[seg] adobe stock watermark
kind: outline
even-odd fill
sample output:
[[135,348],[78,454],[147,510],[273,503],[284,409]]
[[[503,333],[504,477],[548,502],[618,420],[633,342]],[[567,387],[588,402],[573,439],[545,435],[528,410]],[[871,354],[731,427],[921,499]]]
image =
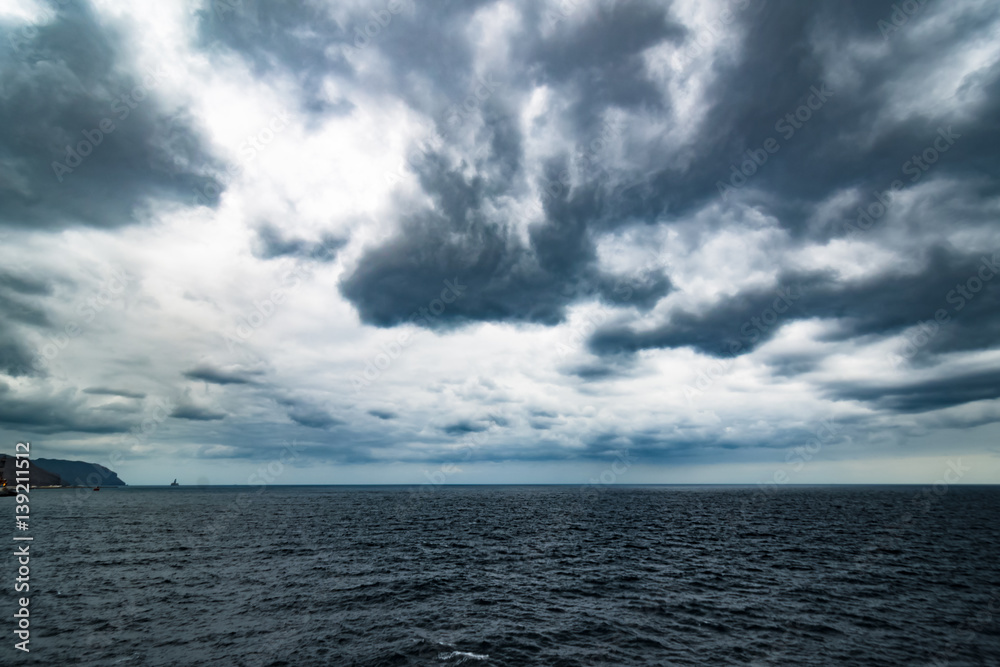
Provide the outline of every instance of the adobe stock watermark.
[[185,538],[186,546],[194,551],[205,546],[209,539],[219,539],[231,526],[234,520],[247,512],[256,499],[268,489],[284,472],[287,465],[301,458],[300,444],[294,440],[292,442],[284,441],[282,449],[278,456],[249,475],[246,483],[257,488],[253,491],[240,492],[224,510],[202,524],[204,535],[192,530]]
[[934,312],[933,317],[920,322],[909,331],[902,335],[906,340],[897,352],[886,355],[890,365],[897,369],[904,361],[911,360],[917,353],[934,339],[946,324],[981,292],[984,288],[1000,271],[1000,253],[993,253],[991,258],[983,256],[977,271],[963,283],[959,283],[945,295],[945,301],[951,305],[951,309],[939,308]]
[[391,24],[394,16],[399,15],[409,3],[402,0],[388,0],[382,9],[374,9],[369,12],[371,20],[364,24],[363,28],[355,26],[353,32],[353,46],[345,43],[341,44],[341,53],[347,61],[353,63],[363,49],[367,48],[379,34]]
[[960,458],[947,460],[945,470],[941,477],[931,485],[925,486],[911,497],[912,510],[905,511],[894,520],[887,521],[880,526],[885,533],[872,538],[853,559],[853,567],[862,567],[880,551],[898,547],[897,538],[892,534],[902,532],[916,519],[918,514],[925,515],[946,495],[950,486],[958,483],[967,472],[971,470],[971,466],[963,465]]
[[406,178],[405,169],[407,165],[416,172],[421,168],[422,161],[430,157],[446,143],[444,138],[435,130],[428,139],[417,144],[415,148],[407,150],[404,159],[394,171],[387,170],[383,173],[386,185],[393,186]]
[[754,3],[750,0],[729,0],[728,5],[720,11],[717,17],[693,32],[693,38],[687,41],[687,45],[679,55],[681,67],[686,66],[702,55],[703,51],[711,45],[712,39],[719,40],[726,38],[724,27],[728,26],[737,20],[738,14],[744,11],[752,4],[756,7],[758,12],[767,4],[767,0],[758,0]]
[[445,113],[445,125],[453,130],[463,124],[481,107],[484,102],[490,98],[501,84],[492,79],[493,74],[489,73],[479,77],[469,93],[460,104],[453,104]]
[[247,168],[267,146],[275,140],[276,136],[288,126],[290,114],[286,109],[271,116],[266,125],[262,130],[248,136],[240,145],[238,151],[240,159],[227,164],[219,180],[210,180],[201,189],[195,188],[193,202],[195,206],[207,206]]
[[[124,448],[139,447],[151,437],[169,417],[176,406],[171,400],[161,398],[152,402],[152,410],[150,415],[142,420],[140,424],[129,429],[127,433],[121,435],[118,440],[118,445]],[[114,464],[122,462],[121,456],[116,457],[113,453],[110,461]]]
[[485,430],[466,434],[459,446],[463,454],[457,462],[445,462],[435,471],[426,470],[422,471],[428,481],[416,486],[408,487],[405,499],[399,502],[395,510],[395,517],[400,520],[413,513],[417,508],[417,503],[427,498],[438,490],[437,488],[447,483],[448,476],[461,472],[460,464],[471,460],[473,453],[487,443],[497,431],[498,422],[494,419]]
[[96,293],[78,305],[76,310],[82,320],[72,320],[66,323],[59,332],[48,336],[46,342],[41,346],[37,361],[43,366],[54,360],[69,344],[71,340],[81,335],[86,325],[90,323],[112,303],[123,296],[126,288],[134,278],[127,274],[121,267],[111,267],[111,278],[106,281]]
[[[392,364],[412,342],[414,334],[403,328],[397,332],[395,340],[381,346],[382,350],[367,361],[362,372],[353,374],[350,379],[356,392],[374,383]],[[444,286],[438,298],[432,299],[426,307],[422,307],[412,313],[406,321],[410,324],[425,328],[431,328],[433,322],[443,314],[448,306],[464,295],[468,286],[462,285],[459,278],[443,281]]]
[[759,492],[766,494],[773,494],[779,486],[789,483],[791,476],[788,471],[799,472],[822,450],[823,446],[833,441],[841,429],[835,422],[833,415],[821,420],[813,432],[813,437],[804,444],[788,450],[784,459],[787,469],[781,468],[775,470],[770,479],[758,483]]
[[591,477],[586,484],[582,485],[579,489],[581,500],[587,502],[593,502],[609,487],[618,483],[619,478],[627,473],[636,461],[631,455],[628,448],[614,451],[614,461],[596,477]]
[[422,485],[408,489],[411,497],[421,494],[425,494],[434,491],[436,487],[445,484],[448,476],[461,472],[460,464],[469,461],[476,450],[484,446],[491,438],[498,423],[494,421],[483,431],[468,433],[465,437],[465,441],[459,445],[463,453],[459,461],[455,463],[444,463],[435,471],[424,470],[423,474],[429,480]]
[[[600,133],[585,145],[581,144],[577,145],[573,163],[580,174],[589,178],[602,178],[609,181],[613,178],[604,162],[599,160],[600,155],[613,139],[620,141],[625,129],[620,123],[613,123],[606,120],[602,122]],[[645,180],[643,175],[632,181],[616,185],[612,192],[619,195]],[[542,191],[551,196],[556,196],[552,182],[547,182]],[[568,172],[563,172],[558,179],[559,184],[568,187],[569,183]]]
[[214,17],[220,20],[226,19],[228,14],[241,14],[244,9],[243,0],[211,0],[211,5]]
[[986,632],[994,622],[994,614],[1000,614],[1000,599],[992,595],[984,608],[980,608],[977,613],[966,618],[958,629],[966,633],[964,639],[960,638],[957,634],[946,645],[929,656],[932,660],[926,664],[932,667],[948,667],[958,651],[961,645],[972,645],[976,643],[979,634]]
[[735,364],[737,357],[744,353],[749,345],[753,345],[772,329],[780,325],[781,316],[788,312],[795,302],[801,299],[802,295],[794,286],[780,286],[773,292],[776,296],[772,303],[758,314],[744,321],[738,329],[741,340],[731,340],[723,356],[716,358],[699,371],[694,385],[685,385],[682,390],[689,406],[693,404],[695,397],[701,395],[719,379],[727,374]]
[[[938,136],[918,154],[914,154],[907,160],[903,162],[900,168],[903,174],[910,176],[909,181],[915,183],[953,146],[961,135],[953,131],[953,125],[938,128]],[[896,194],[902,190],[905,184],[903,180],[897,179],[891,182],[889,189],[881,192],[877,190],[873,191],[875,200],[863,209],[860,205],[857,209],[858,215],[853,226],[849,221],[845,226],[847,240],[853,241],[872,228],[887,212],[896,199]]]
[[923,7],[928,0],[905,0],[891,6],[893,10],[887,18],[879,19],[876,25],[880,32],[884,40],[888,41],[891,34],[897,31],[907,23],[911,17],[918,13]]
[[[274,316],[291,292],[301,285],[310,274],[301,262],[297,262],[293,268],[282,277],[280,285],[270,291],[267,298],[253,301],[253,309],[239,318],[231,333],[223,333],[223,338],[230,352],[236,351],[236,347],[245,343]],[[324,256],[329,256],[337,250],[325,242],[321,246]]]
[[[608,120],[604,120],[600,127],[600,132],[586,146],[578,145],[574,161],[581,175],[591,178],[601,177],[610,180],[611,174],[599,159],[601,152],[606,148],[613,138],[620,138],[624,129]],[[564,169],[552,180],[545,178],[540,188],[540,201],[531,201],[526,210],[521,212],[518,219],[519,223],[527,222],[532,215],[545,215],[545,201],[555,199],[568,192],[572,183],[572,174],[570,169]],[[638,180],[615,188],[619,194],[639,183],[644,179]]]
[[[958,483],[967,471],[971,470],[970,466],[965,466],[959,460],[947,460],[947,466],[942,477],[932,485],[925,487],[911,498],[911,503],[923,505],[923,513],[928,512],[933,504],[946,494],[949,486]],[[858,553],[852,560],[852,568],[858,568],[867,565],[879,549],[894,549],[899,546],[894,537],[882,535],[869,540],[863,549],[864,553]],[[917,518],[915,510],[902,513],[895,522],[891,521],[882,524],[881,529],[891,531],[902,531]],[[776,652],[752,662],[753,665],[788,664],[787,661],[777,662]],[[784,637],[788,637],[787,630]]]
[[542,532],[538,539],[539,547],[546,549],[567,543],[566,527],[585,519],[592,512],[600,498],[619,482],[621,477],[628,473],[636,461],[629,449],[625,447],[608,452],[614,456],[613,462],[597,475],[589,478],[587,482],[577,485],[575,490],[566,489],[567,496],[565,502],[559,502],[562,492],[554,497],[554,502],[546,506],[545,519],[542,523]]
[[[745,158],[739,164],[731,163],[728,183],[718,180],[715,186],[724,202],[734,189],[742,188],[767,162],[771,155],[778,153],[782,146],[775,137],[769,137],[762,142],[762,147],[747,149],[744,154]],[[822,82],[819,86],[813,85],[803,104],[795,108],[778,119],[774,126],[775,130],[780,133],[786,142],[792,139],[805,125],[827,102],[835,94]]]
[[79,508],[93,496],[91,488],[102,484],[116,468],[125,461],[125,457],[121,450],[141,446],[169,417],[175,406],[169,399],[157,399],[152,402],[152,409],[149,415],[140,422],[118,437],[117,444],[118,449],[111,452],[101,464],[108,472],[96,470],[89,474],[85,481],[87,486],[75,489],[73,494],[65,497],[66,507],[73,509]]
[[[800,472],[810,460],[816,457],[825,445],[829,444],[835,440],[841,429],[835,422],[834,414],[822,419],[812,432],[812,437],[804,444],[787,450],[784,460],[786,465],[775,470],[769,479],[757,482],[757,487],[751,495],[742,497],[737,508],[732,510],[728,515],[727,527],[734,528],[736,523],[748,523],[747,512],[760,510],[760,504],[771,499],[778,491],[779,487],[789,483],[791,479],[790,472]],[[750,507],[753,503],[757,507]]]
[[581,319],[571,326],[565,338],[557,343],[555,347],[557,355],[562,359],[571,353],[578,352],[584,349],[585,340],[601,326],[606,323],[613,313],[612,308],[627,305],[631,300],[634,294],[634,290],[643,284],[641,276],[647,276],[658,268],[653,263],[648,263],[631,279],[618,279],[612,289],[614,300],[610,306],[598,301],[598,307],[593,311],[585,314]]
[[[501,83],[493,80],[493,73],[488,73],[477,78],[469,93],[461,103],[451,105],[444,113],[444,124],[447,134],[451,135],[467,121],[495,92]],[[420,169],[422,161],[428,159],[449,142],[435,129],[428,139],[417,144],[415,149],[408,150],[404,160],[395,171],[387,170],[384,174],[384,181],[392,187],[406,178],[405,169],[407,165],[416,172]],[[490,149],[484,145],[473,155],[477,159]]]
[[[581,6],[580,0],[560,0],[556,9],[546,9],[544,16],[545,22],[548,27],[552,27],[561,22],[568,19],[572,12]],[[613,7],[617,4],[618,0],[599,0],[604,7]]]
[[[559,23],[568,19],[576,8],[590,4],[579,0],[560,0],[556,9],[546,9],[543,17],[546,27],[553,27]],[[720,13],[720,17],[711,23],[718,25],[723,24],[727,25],[736,19],[731,9],[727,8]],[[614,9],[618,5],[623,5],[629,0],[598,0],[598,4],[606,11]],[[750,4],[750,0],[730,0],[730,4],[736,5],[739,10],[745,9]],[[761,0],[760,4],[763,4],[765,0]]]
[[75,0],[49,0],[50,3],[55,5],[58,9],[54,10],[49,6],[41,5],[41,12],[37,19],[34,23],[23,26],[8,35],[8,41],[12,51],[16,57],[23,57],[26,45],[39,37],[38,25],[51,23],[58,18],[57,10],[72,4]]
[[[111,117],[105,117],[98,122],[96,127],[82,130],[83,139],[74,144],[66,144],[64,162],[52,161],[51,167],[57,180],[62,183],[65,177],[79,167],[118,127]],[[146,75],[139,84],[113,100],[110,109],[120,123],[125,121],[132,112],[148,97],[150,90],[160,83],[166,72],[166,67],[162,66],[156,71],[148,70]]]

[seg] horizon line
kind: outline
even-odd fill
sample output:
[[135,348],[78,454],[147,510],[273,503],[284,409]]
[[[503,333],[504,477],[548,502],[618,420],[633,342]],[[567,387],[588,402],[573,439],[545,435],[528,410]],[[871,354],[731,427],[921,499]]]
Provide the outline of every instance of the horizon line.
[[[374,483],[296,483],[274,484],[179,484],[175,486],[168,484],[133,484],[107,485],[108,489],[123,488],[169,488],[242,487],[252,488],[259,487],[369,487],[373,486],[396,487],[424,486],[437,487],[546,486],[587,487],[601,488],[618,487],[680,487],[725,486],[761,487],[774,488],[844,486],[925,486],[935,484],[927,482],[847,482],[776,484],[772,482],[690,483],[639,483],[623,484],[619,483],[605,484],[579,483],[443,483],[437,484],[429,482],[413,483]],[[955,482],[948,486],[1000,486],[1000,482],[988,483],[967,483]],[[88,486],[47,487],[50,488],[91,488]]]

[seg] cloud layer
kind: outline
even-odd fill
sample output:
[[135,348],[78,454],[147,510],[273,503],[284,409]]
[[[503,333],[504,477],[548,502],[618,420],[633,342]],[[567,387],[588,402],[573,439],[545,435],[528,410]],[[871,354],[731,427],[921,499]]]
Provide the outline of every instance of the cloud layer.
[[300,443],[304,468],[289,471],[287,481],[417,481],[446,464],[450,481],[583,481],[626,451],[637,461],[632,481],[708,480],[753,482],[832,419],[837,432],[799,481],[870,480],[864,461],[897,461],[901,480],[935,456],[980,457],[985,475],[1000,474],[993,449],[1000,415],[1000,199],[1000,45],[1000,7],[976,0],[952,3],[580,0],[572,3],[503,1],[421,4],[409,2],[167,3],[147,12],[103,0],[21,1],[0,12],[0,123],[0,429],[8,440],[38,436],[56,455],[123,456],[138,480],[152,481],[163,460],[183,456],[214,479],[238,482],[289,442]]

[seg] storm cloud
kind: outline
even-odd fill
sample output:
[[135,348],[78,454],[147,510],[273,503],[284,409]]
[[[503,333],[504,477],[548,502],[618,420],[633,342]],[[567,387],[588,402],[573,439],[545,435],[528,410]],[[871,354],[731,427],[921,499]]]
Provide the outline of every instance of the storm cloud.
[[[167,2],[154,12],[83,2],[16,3],[0,12],[0,124],[0,429],[5,437],[45,436],[53,455],[123,450],[151,478],[162,457],[187,456],[211,478],[244,483],[251,463],[273,459],[295,442],[288,482],[418,482],[447,462],[450,482],[585,481],[617,461],[630,460],[628,481],[755,481],[828,423],[837,430],[798,481],[855,481],[860,459],[896,462],[883,471],[888,481],[911,481],[928,459],[960,452],[986,477],[1000,473],[993,450],[1000,418],[1000,46],[1000,6],[975,0],[950,3],[594,0],[448,2]],[[112,271],[129,279],[114,295],[99,280]]]
[[137,222],[140,208],[156,201],[189,204],[196,186],[219,185],[212,174],[218,164],[203,144],[192,120],[183,109],[170,106],[159,92],[169,71],[163,67],[142,71],[131,68],[124,35],[86,3],[52,3],[38,25],[18,26],[0,22],[0,37],[7,48],[0,50],[0,73],[6,85],[0,100],[0,121],[6,129],[0,143],[0,226],[56,229],[79,224],[110,228]]

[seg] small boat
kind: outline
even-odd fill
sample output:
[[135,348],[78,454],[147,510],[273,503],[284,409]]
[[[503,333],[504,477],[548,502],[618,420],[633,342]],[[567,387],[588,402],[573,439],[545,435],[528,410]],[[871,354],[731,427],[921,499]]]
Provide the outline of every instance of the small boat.
[[100,487],[98,486],[93,488],[93,491],[100,491]]
[[171,487],[175,487],[179,486],[179,485],[176,478],[175,479],[170,485]]

